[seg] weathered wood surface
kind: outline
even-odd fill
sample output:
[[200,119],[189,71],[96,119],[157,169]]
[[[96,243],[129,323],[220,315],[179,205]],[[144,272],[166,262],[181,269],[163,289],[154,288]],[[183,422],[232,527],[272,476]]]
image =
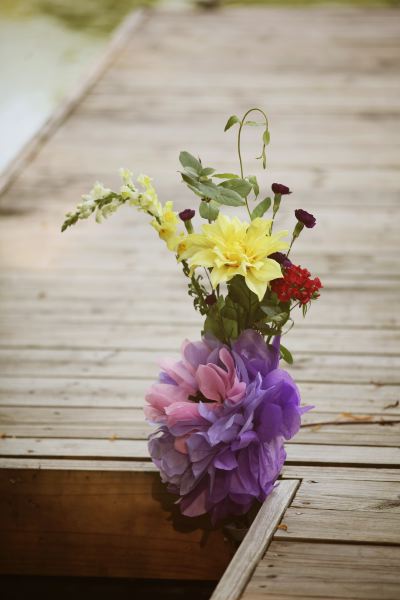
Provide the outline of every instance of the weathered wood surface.
[[[325,286],[321,300],[289,335],[296,362],[291,371],[299,383],[304,402],[316,406],[304,419],[305,427],[287,448],[288,460],[282,478],[296,481],[300,486],[270,546],[244,591],[243,599],[338,598],[396,598],[400,595],[399,533],[400,324],[397,306],[400,286],[399,267],[399,54],[400,24],[397,11],[328,7],[311,9],[251,8],[202,13],[156,11],[148,16],[99,81],[31,161],[0,200],[1,277],[0,320],[0,464],[8,475],[11,470],[55,472],[67,489],[73,479],[57,473],[92,472],[125,474],[150,468],[145,439],[149,430],[140,413],[145,393],[157,371],[157,359],[166,353],[176,356],[183,337],[197,338],[200,324],[185,293],[185,283],[174,262],[148,227],[146,217],[127,211],[100,227],[87,223],[61,236],[58,229],[64,214],[97,178],[113,186],[119,165],[154,175],[162,200],[173,198],[181,209],[192,203],[176,173],[178,151],[188,149],[222,171],[235,167],[234,134],[222,132],[226,117],[258,104],[268,111],[272,131],[268,171],[262,179],[266,191],[273,181],[283,181],[295,191],[284,200],[288,213],[301,206],[317,214],[317,228],[303,233],[294,257],[321,277]],[[248,131],[244,141],[250,158],[254,156],[254,132]],[[257,165],[246,159],[246,171],[253,172]],[[291,217],[282,220],[282,226],[292,227]],[[59,570],[55,551],[52,573]]]
[[294,496],[298,485],[298,481],[283,481],[274,490],[260,509],[239,549],[230,563],[222,578],[219,582],[212,596],[212,600],[235,600],[240,597],[248,581],[249,575],[257,566],[271,540],[284,512]]

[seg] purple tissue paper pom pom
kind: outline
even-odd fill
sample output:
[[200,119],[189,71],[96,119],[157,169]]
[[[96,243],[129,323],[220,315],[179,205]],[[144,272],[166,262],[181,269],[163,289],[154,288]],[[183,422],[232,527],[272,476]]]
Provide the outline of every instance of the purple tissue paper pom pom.
[[231,348],[206,335],[201,342],[183,342],[182,359],[178,362],[164,361],[159,381],[153,385],[146,397],[148,404],[145,410],[148,420],[158,425],[158,429],[150,436],[149,445],[150,454],[169,490],[179,496],[178,501],[182,514],[193,517],[209,512],[214,523],[229,516],[245,514],[256,500],[263,502],[273,488],[285,461],[284,441],[293,437],[300,428],[302,413],[311,407],[301,408],[299,391],[291,376],[279,367],[279,337],[271,345],[267,345],[261,335],[253,330],[245,330]]

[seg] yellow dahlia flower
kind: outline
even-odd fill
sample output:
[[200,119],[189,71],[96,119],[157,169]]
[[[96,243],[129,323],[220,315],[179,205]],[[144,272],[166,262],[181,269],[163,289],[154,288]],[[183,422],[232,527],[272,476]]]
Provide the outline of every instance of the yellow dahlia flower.
[[155,219],[150,223],[159,234],[159,237],[166,242],[168,249],[172,251],[175,251],[179,243],[183,237],[183,233],[177,234],[177,228],[179,220],[177,213],[173,209],[173,201],[168,201],[161,210],[159,221]]
[[211,274],[211,283],[215,289],[221,282],[227,282],[236,275],[242,275],[245,279],[248,288],[256,294],[261,302],[269,282],[282,276],[280,265],[274,260],[267,257],[271,254],[287,248],[288,244],[280,240],[288,231],[281,231],[270,235],[270,228],[271,222],[258,217],[250,223],[240,221],[237,217],[231,219],[220,213],[216,221],[210,224],[203,224],[201,234],[190,234],[178,245],[179,260],[188,260],[192,271],[200,266],[212,269]]

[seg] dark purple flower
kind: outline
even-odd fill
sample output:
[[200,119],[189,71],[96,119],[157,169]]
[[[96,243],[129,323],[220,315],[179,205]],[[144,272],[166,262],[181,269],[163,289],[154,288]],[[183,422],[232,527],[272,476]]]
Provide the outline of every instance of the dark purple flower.
[[245,514],[256,500],[263,502],[268,494],[272,491],[285,459],[284,441],[293,437],[300,427],[301,415],[306,409],[300,407],[300,397],[297,387],[288,373],[279,368],[279,338],[275,338],[273,345],[266,345],[261,335],[253,330],[245,330],[231,349],[211,337],[204,337],[202,341],[195,343],[185,342],[182,349],[182,359],[178,362],[165,361],[159,382],[151,388],[146,398],[149,405],[146,409],[146,417],[160,426],[150,437],[149,448],[151,456],[169,490],[178,495],[181,512],[188,516],[196,516],[209,512],[214,523],[228,516]]
[[217,298],[215,294],[213,293],[211,294],[210,294],[205,298],[205,302],[208,306],[212,306],[213,305],[217,302]]
[[292,193],[289,188],[283,184],[275,183],[273,183],[272,186],[272,192],[273,190],[274,194],[285,195]]
[[314,227],[316,223],[316,219],[313,215],[302,209],[296,209],[295,211],[295,215],[298,221],[303,224],[306,228],[312,228]]
[[182,211],[179,214],[180,219],[184,222],[186,221],[190,221],[195,215],[195,210],[191,209],[186,209]]
[[274,252],[276,253],[270,254],[268,258],[272,259],[279,263],[281,266],[286,268],[290,266],[292,263],[288,257],[283,253],[279,252]]

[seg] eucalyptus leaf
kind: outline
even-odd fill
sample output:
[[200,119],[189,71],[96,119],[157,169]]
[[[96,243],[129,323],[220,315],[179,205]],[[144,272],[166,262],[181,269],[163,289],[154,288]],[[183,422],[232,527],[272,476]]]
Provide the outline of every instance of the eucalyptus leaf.
[[201,198],[204,198],[204,194],[203,193],[199,191],[198,187],[197,187],[193,185],[189,185],[191,184],[187,183],[188,188],[192,191],[198,196]]
[[215,171],[216,170],[210,167],[206,167],[204,168],[203,168],[200,174],[201,177],[212,175]]
[[209,221],[215,221],[218,216],[219,212],[219,208],[217,202],[213,201],[208,202],[202,201],[199,208],[199,213],[201,217]]
[[226,131],[228,130],[234,125],[241,122],[239,118],[235,115],[232,115],[228,120],[225,126],[224,131]]
[[219,187],[223,187],[227,189],[232,190],[241,196],[241,197],[246,198],[252,189],[252,186],[247,180],[238,178],[230,179],[219,184]]
[[198,182],[196,186],[196,187],[199,191],[204,197],[212,199],[219,200],[220,192],[220,188],[216,185],[215,185],[211,180],[206,183]]
[[280,355],[283,360],[289,364],[293,364],[293,357],[289,350],[284,346],[281,343],[280,348]]
[[271,203],[271,198],[267,197],[258,204],[254,209],[251,214],[251,220],[253,220],[257,218],[262,217],[265,213],[270,207]]
[[181,176],[184,182],[188,184],[193,186],[197,186],[199,182],[197,181],[198,180],[191,175],[190,175],[186,172],[181,172]]
[[245,204],[241,197],[238,193],[233,190],[218,186],[217,188],[219,192],[218,196],[214,198],[218,203],[230,206],[241,206]]
[[221,179],[230,179],[239,178],[239,175],[231,173],[217,173],[213,175],[213,177]]
[[188,168],[193,169],[193,170],[196,174],[200,174],[203,168],[201,162],[188,152],[186,151],[182,151],[179,156],[179,160],[182,165],[185,169]]
[[199,174],[194,168],[190,167],[185,167],[181,174],[184,173],[195,179],[197,179],[199,178]]

